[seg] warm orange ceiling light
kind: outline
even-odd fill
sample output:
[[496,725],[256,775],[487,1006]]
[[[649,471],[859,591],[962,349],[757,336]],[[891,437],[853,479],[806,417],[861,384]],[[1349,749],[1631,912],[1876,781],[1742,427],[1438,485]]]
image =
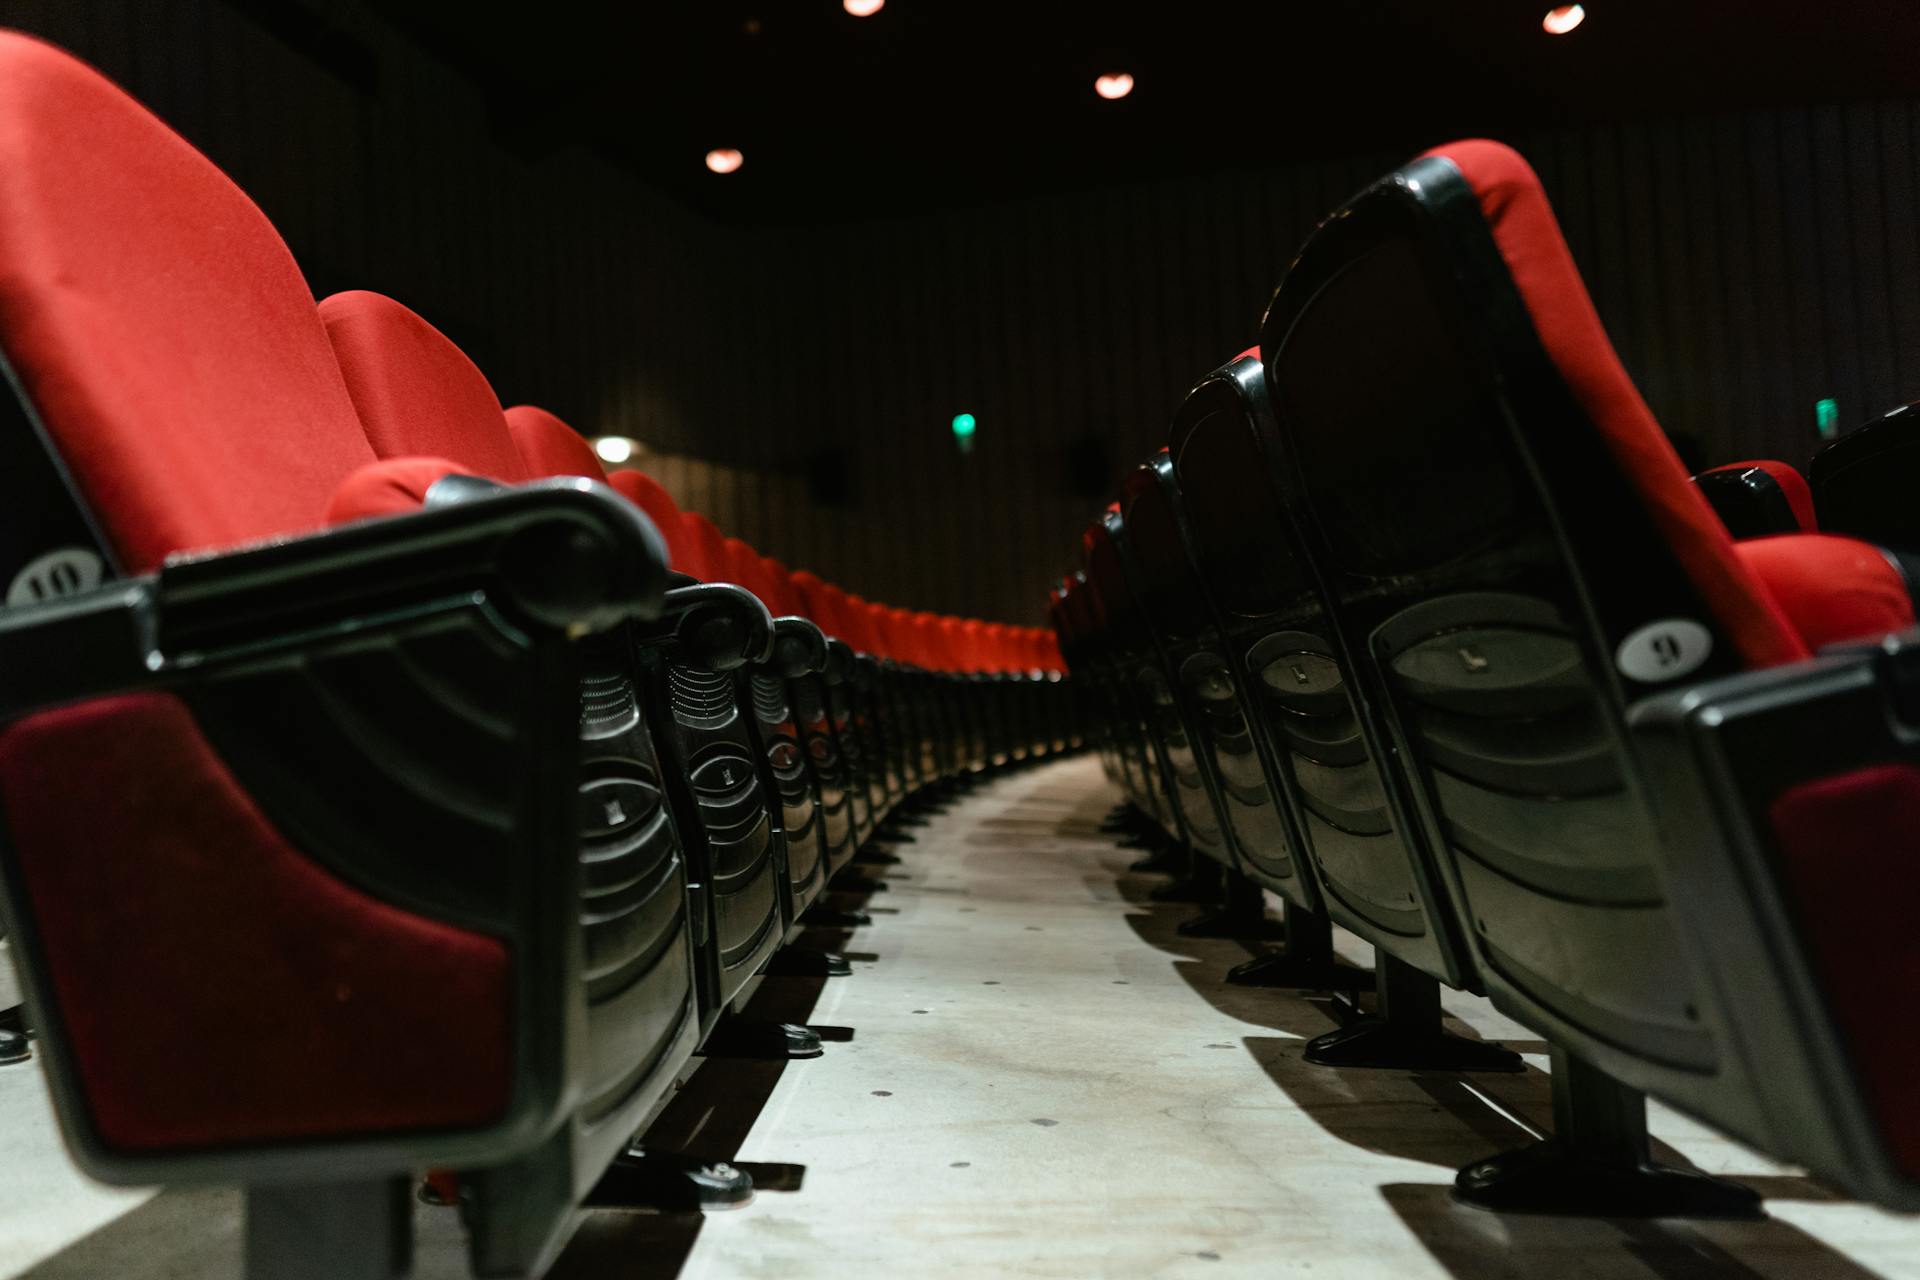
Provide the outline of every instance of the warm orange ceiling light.
[[843,8],[849,14],[856,17],[868,17],[880,11],[884,6],[885,0],[843,0]]
[[1126,97],[1133,91],[1135,83],[1132,74],[1122,72],[1098,76],[1094,85],[1096,93],[1103,99],[1116,100]]
[[728,174],[740,169],[744,158],[742,152],[736,149],[716,149],[708,152],[705,157],[706,166],[711,171],[718,174]]
[[1563,35],[1572,31],[1584,21],[1585,15],[1584,7],[1578,3],[1556,7],[1547,12],[1542,21],[1543,29],[1550,34]]

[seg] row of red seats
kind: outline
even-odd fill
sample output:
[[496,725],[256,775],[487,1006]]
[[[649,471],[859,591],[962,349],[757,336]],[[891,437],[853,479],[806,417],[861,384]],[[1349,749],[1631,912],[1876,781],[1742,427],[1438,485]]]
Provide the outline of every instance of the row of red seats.
[[0,398],[0,556],[13,576],[0,621],[0,888],[60,1120],[81,1167],[118,1183],[233,1182],[247,1187],[249,1275],[386,1278],[406,1270],[414,1177],[460,1202],[476,1273],[536,1274],[563,1245],[587,1197],[739,1195],[739,1171],[684,1171],[630,1145],[701,1054],[818,1055],[813,1031],[747,1020],[742,1007],[767,973],[847,974],[845,959],[795,946],[809,922],[856,925],[859,915],[823,901],[856,852],[896,817],[988,770],[1073,749],[1078,711],[1049,633],[875,606],[728,538],[635,471],[606,476],[580,435],[538,408],[504,409],[480,369],[426,321],[388,297],[352,291],[318,304],[268,219],[206,159],[100,75],[37,40],[0,32],[0,344],[12,393]]
[[[1811,531],[1781,489],[1786,522],[1737,541],[1689,476],[1613,352],[1535,174],[1498,143],[1462,142],[1431,151],[1365,189],[1320,225],[1279,283],[1254,348],[1205,377],[1180,407],[1163,452],[1135,471],[1082,541],[1082,570],[1053,589],[1053,621],[1077,682],[1090,688],[1102,765],[1163,849],[1151,863],[1181,873],[1166,893],[1219,901],[1190,931],[1262,936],[1267,890],[1284,900],[1286,946],[1231,973],[1238,983],[1375,991],[1370,1011],[1304,1046],[1308,1062],[1354,1069],[1520,1071],[1519,1055],[1446,1026],[1440,990],[1480,993],[1550,1046],[1556,1130],[1543,1141],[1463,1169],[1455,1193],[1486,1208],[1609,1216],[1758,1216],[1752,1189],[1651,1159],[1643,1098],[1651,1094],[1856,1195],[1899,1208],[1920,1207],[1920,1041],[1903,1012],[1920,989],[1920,955],[1904,913],[1920,845],[1920,727],[1910,691],[1920,669],[1906,561],[1865,540]],[[1356,973],[1332,949],[1335,924],[1374,946],[1375,972]],[[1741,464],[1772,483],[1791,468]]]

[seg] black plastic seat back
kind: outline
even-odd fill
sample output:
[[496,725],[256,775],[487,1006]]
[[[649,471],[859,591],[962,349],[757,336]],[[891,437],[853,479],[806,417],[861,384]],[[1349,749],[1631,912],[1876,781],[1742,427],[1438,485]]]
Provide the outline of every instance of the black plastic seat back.
[[[1198,640],[1200,612],[1189,582],[1181,582],[1179,532],[1154,487],[1128,484],[1122,494],[1120,513],[1108,513],[1089,563],[1111,556],[1124,576],[1144,635],[1135,674],[1153,712],[1152,722],[1173,772],[1177,798],[1193,849],[1226,866],[1239,863],[1216,768],[1204,745],[1205,734],[1199,724],[1201,695],[1187,687],[1186,663],[1202,669],[1206,660]],[[1136,537],[1132,519],[1137,507],[1144,519],[1149,541],[1144,546]]]
[[1139,591],[1129,559],[1124,518],[1117,510],[1109,510],[1083,534],[1083,551],[1089,586],[1100,605],[1114,639],[1116,679],[1122,697],[1131,701],[1157,767],[1177,840],[1214,859],[1223,858],[1224,840],[1221,818],[1194,756],[1190,733],[1173,691],[1163,656],[1140,602]]
[[[1392,749],[1487,986],[1502,1008],[1612,1075],[1687,1100],[1724,1088],[1730,1057],[1710,994],[1696,981],[1658,873],[1659,834],[1642,789],[1625,722],[1627,698],[1731,670],[1771,637],[1738,639],[1723,628],[1695,583],[1733,552],[1607,348],[1532,174],[1508,149],[1480,142],[1454,149],[1508,200],[1501,242],[1454,158],[1423,157],[1371,187],[1318,229],[1291,270],[1267,314],[1261,344],[1304,543],[1326,584],[1340,640],[1361,681],[1377,751]],[[1582,340],[1555,365],[1502,254],[1503,246],[1530,271],[1535,305],[1576,309]],[[1577,400],[1566,377],[1582,376],[1589,401]]]
[[1154,689],[1166,690],[1123,568],[1113,552],[1104,520],[1089,527],[1082,539],[1085,588],[1079,595],[1090,621],[1089,632],[1096,636],[1110,716],[1117,726],[1123,757],[1130,762],[1136,789],[1135,800],[1168,836],[1184,843],[1190,839],[1178,801],[1174,770],[1160,734]]
[[1920,551],[1920,403],[1900,408],[1825,445],[1812,458],[1808,477],[1823,530],[1853,536],[1907,553]]
[[1296,821],[1254,728],[1243,673],[1230,659],[1226,639],[1192,556],[1185,504],[1169,454],[1165,450],[1134,471],[1124,483],[1122,503],[1143,605],[1165,654],[1177,698],[1184,704],[1197,751],[1225,820],[1225,836],[1240,869],[1302,905],[1317,909],[1319,896],[1305,876]]
[[1300,552],[1280,464],[1282,449],[1267,402],[1264,372],[1257,359],[1242,356],[1190,392],[1173,427],[1170,452],[1203,578],[1221,613],[1226,648],[1252,697],[1252,721],[1268,740],[1273,764],[1299,815],[1299,832],[1329,916],[1396,957],[1457,987],[1474,982],[1432,862],[1408,839],[1409,821],[1398,809],[1399,798],[1380,767],[1378,748],[1363,730],[1358,696],[1318,583]]

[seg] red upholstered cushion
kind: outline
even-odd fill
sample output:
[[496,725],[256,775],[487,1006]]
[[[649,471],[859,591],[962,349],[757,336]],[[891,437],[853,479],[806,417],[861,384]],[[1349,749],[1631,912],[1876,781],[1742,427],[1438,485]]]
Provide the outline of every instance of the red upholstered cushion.
[[1920,1177],[1920,1083],[1913,1068],[1920,1059],[1920,1022],[1889,1003],[1888,994],[1920,991],[1920,948],[1914,945],[1910,903],[1915,867],[1920,865],[1920,770],[1908,764],[1884,764],[1800,784],[1782,793],[1770,806],[1771,823],[1781,854],[1781,874],[1825,1002],[1852,1057],[1853,1066],[1876,1113],[1881,1136],[1907,1177]]
[[1844,641],[1875,638],[1914,625],[1912,597],[1901,573],[1877,547],[1849,538],[1824,534],[1789,534],[1741,541],[1735,545],[1739,558],[1764,584],[1809,650]]
[[0,33],[0,344],[122,564],[130,571],[150,570],[171,552],[228,545],[322,526],[328,501],[342,478],[371,457],[298,266],[261,211],[204,157],[110,82],[62,51],[16,33]]
[[1256,361],[1260,360],[1260,348],[1256,345],[1236,354],[1229,363],[1233,363],[1243,359],[1252,359]]
[[1495,142],[1481,140],[1452,143],[1426,153],[1449,160],[1469,183],[1548,356],[1642,498],[1651,519],[1666,538],[1686,573],[1750,667],[1773,665],[1807,656],[1796,632],[1733,553],[1731,537],[1698,490],[1619,361],[1594,308],[1536,175],[1515,150]]
[[96,1128],[107,1145],[127,1151],[212,1147],[375,1132],[480,1125],[502,1116],[512,1083],[509,958],[502,941],[388,906],[334,877],[288,844],[226,771],[183,705],[170,695],[140,693],[32,715],[0,733],[0,790],[54,991]]
[[464,469],[449,460],[437,458],[393,458],[371,462],[351,473],[339,486],[326,512],[329,524],[339,524],[361,519],[411,513],[419,510],[433,484],[450,474],[464,474]]
[[450,458],[476,475],[507,482],[536,478],[523,461],[508,430],[498,399],[485,377],[465,354],[427,321],[393,299],[368,291],[349,291],[323,299],[318,308],[369,443],[380,457],[432,456]]
[[582,436],[555,415],[536,406],[518,405],[505,410],[505,421],[526,472],[529,476],[580,476],[596,480],[602,480],[605,474],[595,450]]

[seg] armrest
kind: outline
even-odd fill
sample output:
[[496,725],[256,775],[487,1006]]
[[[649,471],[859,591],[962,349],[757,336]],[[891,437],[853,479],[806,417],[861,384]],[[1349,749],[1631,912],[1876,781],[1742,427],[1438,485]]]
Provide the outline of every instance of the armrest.
[[812,621],[796,616],[781,616],[773,619],[774,633],[772,651],[765,664],[781,677],[790,679],[823,671],[827,664],[827,640],[822,631]]
[[1769,1153],[1807,1166],[1856,1195],[1902,1209],[1920,1204],[1911,1138],[1912,1095],[1897,1064],[1909,1060],[1891,1039],[1912,1025],[1888,1013],[1883,993],[1902,986],[1920,963],[1911,927],[1916,840],[1915,797],[1920,778],[1920,631],[1910,630],[1877,643],[1832,649],[1808,661],[1735,675],[1648,699],[1628,711],[1646,785],[1660,820],[1660,863],[1666,892],[1695,965],[1717,985],[1775,1130]]
[[854,651],[846,642],[834,637],[826,637],[824,660],[821,672],[829,683],[842,683],[850,676],[855,657]]
[[659,618],[641,626],[637,634],[641,643],[673,649],[675,658],[715,671],[729,671],[748,663],[765,661],[774,653],[774,619],[755,595],[736,585],[721,583],[695,583],[671,588],[665,593]]
[[250,651],[299,643],[304,635],[336,634],[436,602],[480,593],[520,628],[580,634],[659,614],[666,580],[664,545],[648,520],[610,489],[585,479],[557,479],[520,487],[479,489],[412,514],[381,517],[287,539],[173,559],[154,574],[116,582],[80,596],[0,610],[0,719],[91,695],[181,683],[209,663],[239,659]]

